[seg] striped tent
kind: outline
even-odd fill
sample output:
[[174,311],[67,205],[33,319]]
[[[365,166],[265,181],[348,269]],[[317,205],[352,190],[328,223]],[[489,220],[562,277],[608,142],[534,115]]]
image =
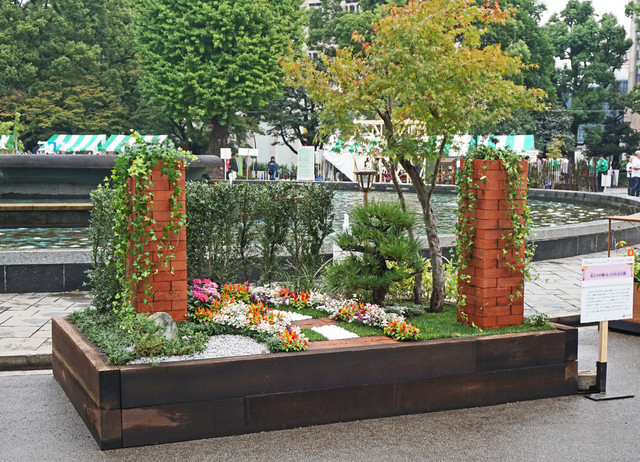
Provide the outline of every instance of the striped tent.
[[[501,148],[507,147],[520,154],[525,154],[527,151],[534,150],[534,135],[493,135],[491,136],[482,136],[477,138],[479,145],[486,146],[495,146]],[[452,144],[446,147],[445,152],[447,156],[460,156],[464,155],[475,146],[475,139],[470,135],[464,135],[462,136],[455,136]]]
[[[118,153],[135,142],[135,138],[128,135],[111,135],[102,145],[100,150],[109,153]],[[154,142],[163,143],[167,139],[167,135],[147,135],[143,137],[144,141],[149,142]]]
[[13,135],[0,135],[0,149],[14,149],[13,143]]
[[92,152],[93,154],[97,154],[99,150],[99,146],[106,140],[106,135],[54,135],[40,148],[46,150],[48,146],[53,146],[53,152],[65,152],[69,153],[84,152]]

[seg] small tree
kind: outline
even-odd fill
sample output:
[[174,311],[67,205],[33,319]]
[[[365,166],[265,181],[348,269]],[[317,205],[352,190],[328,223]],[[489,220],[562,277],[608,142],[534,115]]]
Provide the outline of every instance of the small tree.
[[[495,3],[478,6],[468,0],[441,0],[423,1],[411,0],[405,8],[393,6],[384,7],[386,14],[373,25],[374,34],[369,43],[360,33],[353,36],[363,49],[356,53],[351,47],[338,50],[335,58],[323,57],[321,69],[308,59],[284,61],[292,84],[305,86],[314,101],[323,106],[321,117],[324,132],[339,132],[342,139],[366,140],[368,134],[365,126],[353,122],[359,118],[375,117],[383,122],[383,133],[379,144],[385,157],[401,164],[411,179],[419,200],[426,229],[433,271],[433,287],[429,310],[439,312],[443,309],[445,287],[442,257],[436,222],[430,203],[435,186],[441,160],[454,135],[468,133],[476,126],[483,126],[489,121],[498,121],[508,117],[516,107],[534,108],[545,93],[540,90],[530,90],[508,79],[525,68],[519,58],[509,56],[496,45],[481,47],[484,24],[502,24],[510,15]],[[426,160],[433,169],[422,176],[415,165]]]
[[416,239],[409,237],[408,232],[414,225],[415,219],[410,213],[403,211],[399,203],[371,202],[367,205],[358,207],[353,211],[351,230],[340,233],[336,236],[336,242],[342,249],[351,253],[341,263],[327,267],[326,277],[331,286],[349,295],[357,291],[370,291],[372,303],[382,304],[392,283],[402,281],[423,269],[423,262],[419,255],[419,244]]

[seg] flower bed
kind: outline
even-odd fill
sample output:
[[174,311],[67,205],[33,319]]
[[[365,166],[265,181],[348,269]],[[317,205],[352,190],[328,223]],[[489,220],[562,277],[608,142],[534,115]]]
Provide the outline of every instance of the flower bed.
[[385,335],[400,340],[415,340],[420,330],[405,321],[402,315],[388,312],[376,305],[360,303],[352,300],[337,300],[319,293],[309,292],[297,293],[287,288],[274,285],[251,288],[248,283],[242,284],[225,284],[221,287],[207,279],[195,279],[188,288],[188,318],[198,323],[221,325],[246,332],[272,335],[280,341],[282,351],[301,351],[306,349],[309,340],[301,333],[299,328],[291,326],[290,320],[285,313],[275,310],[291,310],[312,309],[333,319],[382,328]]

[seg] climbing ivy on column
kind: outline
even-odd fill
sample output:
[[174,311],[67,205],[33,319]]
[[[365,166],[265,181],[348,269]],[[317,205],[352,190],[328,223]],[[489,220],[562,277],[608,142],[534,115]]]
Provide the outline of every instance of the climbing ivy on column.
[[[186,216],[180,204],[182,189],[178,184],[182,174],[180,168],[193,159],[192,155],[175,147],[171,142],[166,145],[145,142],[140,135],[134,134],[135,142],[124,151],[116,160],[111,179],[115,188],[114,203],[115,216],[114,231],[114,247],[115,265],[118,277],[122,284],[122,292],[115,297],[114,308],[122,319],[133,316],[136,312],[132,303],[136,288],[145,283],[145,295],[149,300],[153,299],[153,292],[147,282],[152,274],[160,268],[168,268],[173,255],[174,246],[170,242],[171,236],[178,234],[180,229],[186,222]],[[168,198],[154,198],[152,172],[153,167],[159,167],[162,177],[166,177],[172,187],[172,192]],[[153,218],[154,200],[169,200],[170,218],[160,231],[153,228],[156,222]],[[149,252],[149,247],[152,243],[157,252],[155,256]]]

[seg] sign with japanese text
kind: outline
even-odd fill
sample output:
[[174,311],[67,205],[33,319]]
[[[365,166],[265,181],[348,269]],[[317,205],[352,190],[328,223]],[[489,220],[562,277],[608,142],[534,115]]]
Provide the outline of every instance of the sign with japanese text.
[[298,148],[298,166],[297,179],[301,181],[307,180],[308,181],[314,181],[315,177],[314,172],[314,158],[315,148],[312,146],[304,146]]
[[587,259],[583,260],[582,265],[581,323],[628,319],[633,318],[633,275],[634,257],[626,257]]

